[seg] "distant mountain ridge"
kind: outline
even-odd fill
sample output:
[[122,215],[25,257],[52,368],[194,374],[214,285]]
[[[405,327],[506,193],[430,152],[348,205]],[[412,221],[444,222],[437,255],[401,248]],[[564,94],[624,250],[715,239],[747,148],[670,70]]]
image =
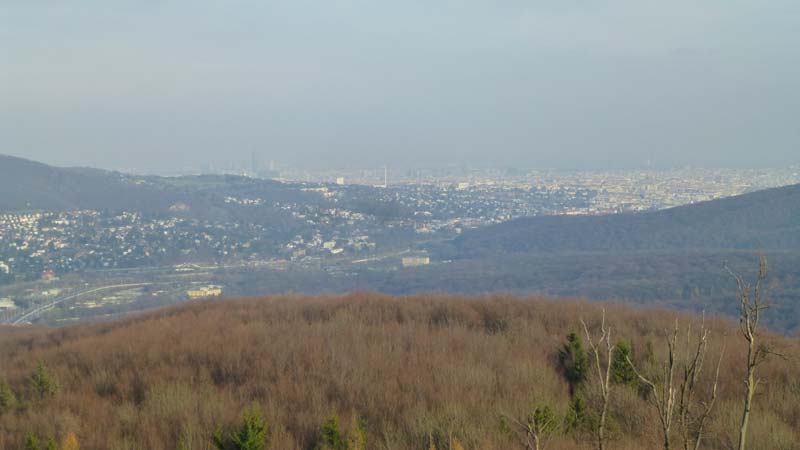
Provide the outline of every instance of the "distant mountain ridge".
[[571,251],[637,251],[691,249],[736,249],[741,250],[800,249],[800,184],[771,189],[654,212],[621,214],[602,216],[555,216],[523,218],[481,229],[468,231],[453,241],[445,252],[454,257],[470,257],[499,252],[526,253],[547,253]]
[[176,199],[155,188],[134,184],[118,173],[94,169],[74,168],[60,168],[12,156],[0,155],[0,211],[36,210],[101,209],[115,209],[121,207],[152,210],[168,208]]
[[194,217],[234,219],[239,215],[224,204],[224,195],[245,195],[254,190],[274,201],[314,201],[313,196],[302,192],[295,186],[274,181],[226,175],[207,175],[176,177],[138,176],[92,168],[62,168],[7,155],[0,155],[0,211],[11,212],[36,210],[57,211],[84,209],[118,211],[136,211],[147,214],[189,214]]

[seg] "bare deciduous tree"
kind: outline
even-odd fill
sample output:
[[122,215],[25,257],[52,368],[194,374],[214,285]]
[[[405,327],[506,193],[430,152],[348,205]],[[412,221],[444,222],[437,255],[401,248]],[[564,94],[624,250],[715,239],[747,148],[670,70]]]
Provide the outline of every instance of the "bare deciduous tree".
[[513,416],[506,414],[501,415],[511,427],[515,434],[526,450],[546,450],[554,433],[556,433],[562,426],[564,421],[562,417],[560,421],[548,407],[536,408],[534,412],[524,421],[518,419]]
[[[708,349],[708,332],[703,318],[698,335],[696,346],[693,350],[691,326],[687,328],[686,343],[683,354],[678,346],[679,326],[677,319],[672,332],[667,334],[667,354],[662,367],[661,380],[656,382],[643,376],[629,358],[627,360],[642,383],[652,391],[652,402],[658,411],[663,437],[663,448],[667,450],[671,449],[671,432],[676,416],[679,424],[684,450],[699,450],[706,424],[716,402],[720,365],[724,351],[720,354],[711,390],[710,398],[706,401],[702,401],[697,398],[698,380],[703,368]],[[678,369],[683,373],[680,382],[676,379],[676,373]]]
[[670,450],[670,434],[674,416],[674,412],[676,404],[676,395],[678,390],[675,383],[676,344],[679,331],[678,321],[676,320],[673,332],[667,339],[668,352],[666,360],[663,365],[663,381],[656,383],[645,377],[641,374],[629,358],[627,360],[642,383],[649,387],[653,394],[651,398],[658,412],[662,430],[664,450]]
[[708,349],[708,338],[709,332],[705,327],[705,316],[701,324],[695,349],[693,354],[687,354],[692,347],[692,339],[691,326],[688,330],[686,343],[687,357],[683,366],[683,379],[679,389],[678,414],[684,450],[699,450],[705,431],[705,427],[712,411],[718,395],[718,383],[721,364],[725,351],[724,347],[720,352],[708,400],[699,400],[697,394],[698,380],[703,369]]
[[[580,319],[593,355],[598,378],[597,382],[601,400],[600,416],[596,429],[598,445],[598,450],[605,450],[605,444],[606,438],[605,434],[609,400],[610,394],[610,378],[615,347],[611,342],[611,327],[606,328],[605,317],[605,309],[603,309],[601,324],[601,333],[596,341],[592,337],[584,320]],[[602,367],[601,346],[605,345],[606,361],[606,366],[604,370]]]
[[737,284],[739,307],[739,320],[740,330],[748,346],[746,366],[746,377],[744,381],[746,390],[739,436],[738,450],[746,450],[746,443],[747,431],[751,412],[753,398],[758,387],[762,380],[757,377],[756,370],[773,352],[766,346],[758,342],[759,334],[759,324],[762,312],[770,307],[764,298],[762,286],[767,277],[767,257],[761,256],[759,260],[759,271],[756,281],[752,284],[748,282],[741,276],[728,268],[728,272],[733,276]]

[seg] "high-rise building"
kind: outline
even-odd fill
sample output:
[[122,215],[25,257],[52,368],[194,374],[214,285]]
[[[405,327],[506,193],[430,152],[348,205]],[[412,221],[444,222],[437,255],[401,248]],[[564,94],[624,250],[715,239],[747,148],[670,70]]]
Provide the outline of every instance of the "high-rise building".
[[251,172],[254,176],[255,175],[259,172],[259,165],[257,155],[255,151],[254,151],[252,152],[251,153]]

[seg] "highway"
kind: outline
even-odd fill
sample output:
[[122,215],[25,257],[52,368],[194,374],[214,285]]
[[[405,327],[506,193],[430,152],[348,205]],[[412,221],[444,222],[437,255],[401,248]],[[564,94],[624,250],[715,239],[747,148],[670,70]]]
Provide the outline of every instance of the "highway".
[[95,288],[68,296],[63,298],[53,300],[53,301],[43,305],[38,306],[27,311],[21,315],[11,320],[9,324],[18,325],[25,322],[29,319],[38,315],[48,310],[61,303],[86,295],[106,290],[112,290],[148,286],[156,283],[133,283],[131,284],[121,284],[106,286]]

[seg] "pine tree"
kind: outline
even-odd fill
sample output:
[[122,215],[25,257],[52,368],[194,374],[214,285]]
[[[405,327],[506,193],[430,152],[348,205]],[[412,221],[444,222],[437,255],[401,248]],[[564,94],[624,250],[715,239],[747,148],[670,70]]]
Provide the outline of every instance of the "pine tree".
[[214,446],[219,450],[264,450],[265,448],[269,430],[267,424],[263,419],[260,412],[256,408],[252,408],[244,414],[240,427],[226,438],[222,430],[218,429],[212,436]]
[[29,433],[26,438],[25,445],[25,450],[41,450],[38,439],[34,434],[30,433]]
[[612,380],[614,383],[635,386],[638,381],[638,377],[636,374],[634,369],[628,361],[633,361],[633,357],[631,345],[624,341],[619,341],[616,346],[616,350],[614,353],[611,371]]
[[58,445],[55,439],[51,437],[50,438],[49,437],[45,446],[45,450],[59,450]]
[[0,378],[0,415],[11,410],[16,404],[16,398],[7,381],[5,378]]
[[52,374],[51,375],[44,363],[39,362],[30,379],[31,386],[33,390],[40,398],[44,398],[48,396],[52,396],[56,394],[59,388],[58,383]]
[[558,358],[565,377],[570,387],[570,393],[574,394],[577,387],[586,379],[588,368],[588,358],[580,337],[574,332],[570,332],[567,336],[567,341],[559,351]]
[[529,424],[536,429],[538,433],[545,434],[553,433],[559,425],[558,421],[554,413],[550,407],[545,405],[545,406],[536,408],[529,420]]
[[565,428],[569,431],[584,431],[590,428],[591,420],[587,403],[584,397],[579,393],[574,395],[569,405],[569,408],[565,418]]
[[317,450],[346,450],[347,444],[342,438],[341,432],[340,430],[338,417],[336,414],[332,414],[323,426],[320,438],[320,440],[317,445]]

